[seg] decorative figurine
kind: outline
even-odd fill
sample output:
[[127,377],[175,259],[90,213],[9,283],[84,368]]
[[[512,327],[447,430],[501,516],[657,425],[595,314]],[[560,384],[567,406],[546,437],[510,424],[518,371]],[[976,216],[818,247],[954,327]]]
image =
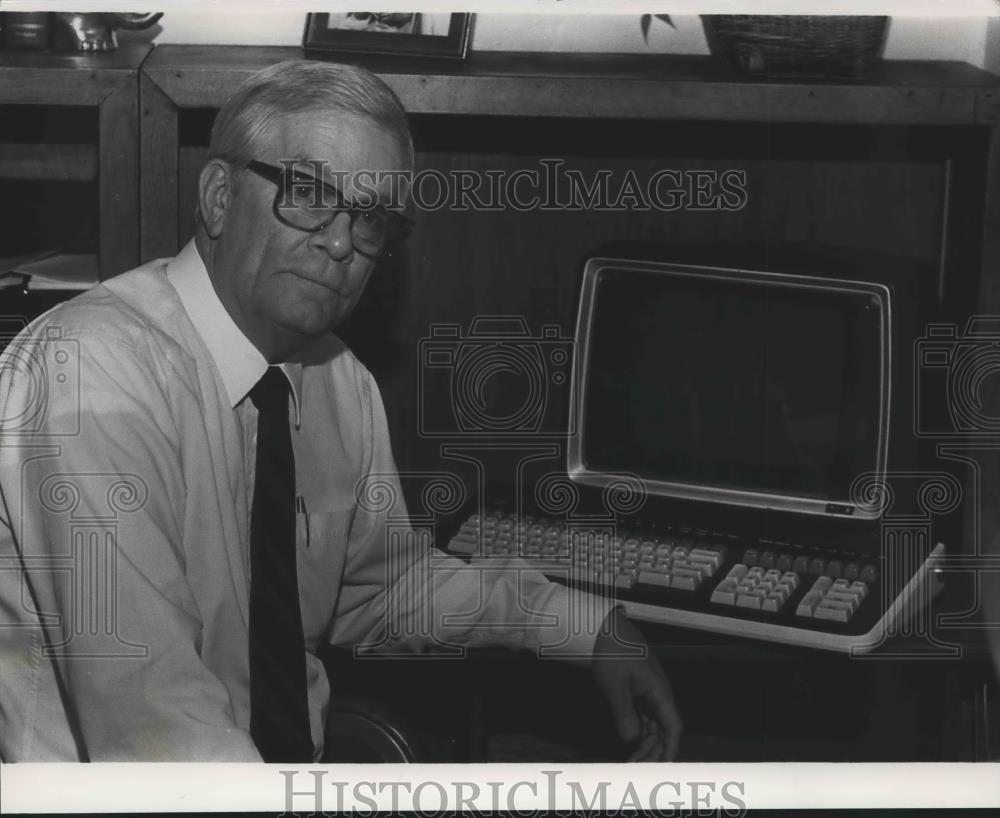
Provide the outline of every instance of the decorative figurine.
[[116,28],[135,30],[145,29],[155,24],[162,17],[162,12],[141,14],[135,13],[93,12],[54,12],[53,17],[53,49],[65,51],[111,51],[117,48]]

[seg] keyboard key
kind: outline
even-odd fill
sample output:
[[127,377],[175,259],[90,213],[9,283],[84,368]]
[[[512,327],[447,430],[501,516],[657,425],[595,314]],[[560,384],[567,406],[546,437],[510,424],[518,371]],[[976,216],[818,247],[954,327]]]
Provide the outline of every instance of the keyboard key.
[[859,564],[852,562],[846,564],[843,573],[843,578],[844,578],[850,581],[856,581],[859,577],[860,571]]
[[827,566],[827,575],[839,580],[842,575],[843,569],[843,562],[839,560],[831,560]]
[[810,560],[808,573],[817,576],[823,576],[826,572],[826,560],[822,558],[817,557]]
[[781,583],[790,584],[794,588],[798,586],[799,582],[799,575],[793,572],[789,571],[782,574],[781,579]]
[[844,603],[824,599],[814,608],[813,615],[815,618],[840,622],[847,622],[853,612],[852,608]]
[[748,574],[749,577],[759,579],[763,577],[766,571],[761,567],[757,566],[749,569]]
[[755,549],[747,549],[744,554],[742,562],[748,566],[756,566],[759,558],[759,552]]
[[878,572],[875,565],[868,564],[862,568],[859,579],[864,582],[873,583],[877,580]]
[[760,556],[759,562],[758,564],[766,569],[770,569],[774,568],[776,561],[776,555],[770,551],[764,551]]
[[706,579],[711,577],[715,572],[715,567],[708,563],[703,563],[695,562],[691,564],[692,570],[698,571],[702,577]]
[[855,595],[848,592],[831,591],[824,595],[824,601],[839,602],[849,605],[852,613],[859,607],[859,600]]
[[858,581],[851,583],[849,590],[862,600],[867,596],[868,591],[868,587],[866,583]]
[[753,591],[755,592],[741,594],[737,596],[736,605],[738,607],[748,608],[756,610],[760,610],[766,595],[763,591]]
[[696,573],[692,575],[686,572],[682,573],[674,572],[671,584],[671,587],[679,589],[692,591],[696,590],[700,583],[700,575]]
[[763,601],[761,609],[769,612],[778,612],[787,600],[786,596],[780,593],[772,592],[767,595]]
[[737,590],[737,585],[735,581],[730,579],[723,579],[716,588],[712,594],[711,601],[722,604],[735,605]]
[[781,572],[775,569],[770,569],[764,575],[764,579],[771,580],[776,582],[780,580],[782,576]]
[[727,575],[727,577],[738,579],[745,577],[749,573],[749,568],[744,564],[738,563],[731,568]]
[[815,591],[809,591],[800,602],[796,610],[796,615],[803,616],[812,616],[815,608],[822,600],[822,593]]
[[670,587],[672,578],[669,574],[652,572],[647,570],[639,571],[636,584],[661,588]]
[[824,593],[832,587],[833,581],[830,577],[824,576],[819,576],[814,582],[810,590],[822,593]]
[[615,587],[621,589],[630,589],[636,584],[637,578],[635,572],[627,572],[625,573],[619,573],[615,579]]
[[803,556],[799,556],[794,559],[791,570],[799,574],[808,574],[809,562],[807,557]]
[[792,557],[788,554],[781,554],[776,561],[775,568],[780,571],[787,572],[791,570],[792,564]]

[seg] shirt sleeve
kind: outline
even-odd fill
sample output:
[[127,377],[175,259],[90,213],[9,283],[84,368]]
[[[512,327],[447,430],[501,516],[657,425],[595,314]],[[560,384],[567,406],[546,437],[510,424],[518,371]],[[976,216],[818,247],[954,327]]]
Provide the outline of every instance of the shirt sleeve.
[[495,645],[535,651],[540,657],[555,657],[587,664],[591,658],[598,631],[614,605],[611,601],[554,583],[519,559],[464,562],[435,548],[430,528],[414,525],[409,518],[392,455],[384,408],[375,382],[369,378],[371,464],[358,489],[358,508],[350,534],[344,580],[337,603],[331,643],[359,645],[382,651],[439,650],[458,653],[465,646]]
[[[0,373],[0,417],[5,425],[4,446],[0,448],[0,490],[15,549],[23,562],[31,603],[19,605],[25,622],[43,626],[45,645],[61,688],[63,706],[77,745],[79,760],[260,761],[260,757],[247,731],[237,726],[228,690],[199,658],[203,623],[185,573],[183,460],[179,450],[176,420],[160,374],[124,340],[110,334],[87,332],[81,336],[63,332],[56,341],[25,341],[9,353]],[[24,690],[24,699],[4,706],[28,708],[30,693]],[[32,409],[41,385],[43,402]]]

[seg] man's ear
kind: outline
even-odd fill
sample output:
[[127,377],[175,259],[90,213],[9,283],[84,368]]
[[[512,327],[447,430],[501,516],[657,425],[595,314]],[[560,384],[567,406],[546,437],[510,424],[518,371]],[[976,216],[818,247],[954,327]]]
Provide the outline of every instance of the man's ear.
[[198,209],[201,221],[209,237],[215,240],[221,233],[234,193],[235,175],[231,165],[223,159],[213,158],[205,165],[200,174],[198,188]]

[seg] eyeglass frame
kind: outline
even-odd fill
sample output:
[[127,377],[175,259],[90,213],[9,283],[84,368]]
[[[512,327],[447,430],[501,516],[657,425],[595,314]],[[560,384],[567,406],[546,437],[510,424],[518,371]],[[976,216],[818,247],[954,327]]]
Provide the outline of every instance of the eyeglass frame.
[[[352,250],[370,259],[381,260],[391,257],[396,249],[403,243],[414,226],[412,220],[381,205],[375,204],[368,206],[347,203],[343,194],[336,186],[303,171],[280,167],[256,160],[250,160],[244,167],[277,187],[271,210],[279,222],[295,230],[313,234],[322,232],[342,213],[348,214]],[[328,194],[332,196],[336,204],[331,207],[333,214],[329,221],[312,228],[293,224],[281,215],[279,204],[287,190],[286,173],[293,173],[292,183],[297,181],[322,188],[325,202]],[[387,244],[381,255],[375,255],[359,248],[354,239],[353,232],[356,219],[360,214],[374,212],[383,213],[398,232]]]

